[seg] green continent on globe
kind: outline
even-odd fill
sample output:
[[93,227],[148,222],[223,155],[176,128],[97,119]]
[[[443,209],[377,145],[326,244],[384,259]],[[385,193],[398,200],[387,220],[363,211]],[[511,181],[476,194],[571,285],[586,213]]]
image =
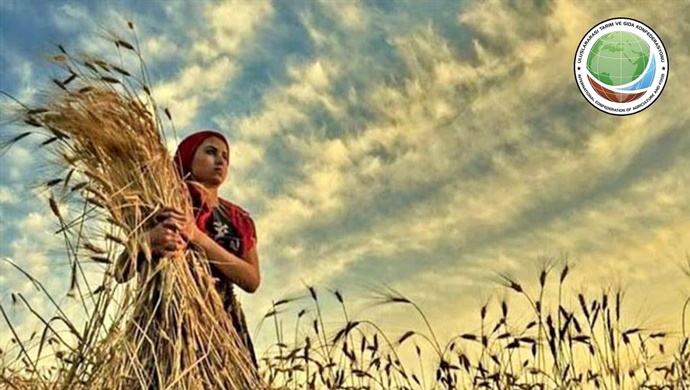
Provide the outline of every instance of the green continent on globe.
[[650,47],[644,40],[632,33],[624,31],[617,31],[603,35],[595,42],[587,59],[587,70],[599,81],[610,86],[618,86],[630,83],[638,78],[645,70],[649,61]]

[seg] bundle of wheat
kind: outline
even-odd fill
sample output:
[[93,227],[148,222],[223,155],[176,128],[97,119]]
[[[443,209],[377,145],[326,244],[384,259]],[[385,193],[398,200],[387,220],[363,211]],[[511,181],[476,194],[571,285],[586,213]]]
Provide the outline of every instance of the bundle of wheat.
[[[65,236],[72,263],[72,287],[77,290],[77,276],[84,260],[109,264],[98,297],[90,296],[93,310],[83,330],[71,327],[77,343],[66,347],[68,352],[62,356],[63,367],[53,375],[32,371],[36,377],[15,384],[23,386],[30,382],[41,388],[130,389],[134,388],[183,389],[256,389],[262,387],[256,370],[215,289],[207,261],[202,254],[189,249],[172,257],[154,258],[143,233],[156,212],[164,206],[186,209],[189,205],[186,188],[175,170],[172,159],[165,146],[165,129],[150,91],[144,65],[136,45],[115,37],[111,39],[120,55],[134,55],[142,66],[141,77],[135,77],[123,67],[93,56],[72,54],[63,48],[51,59],[67,74],[63,80],[52,80],[57,88],[32,107],[23,105],[19,112],[21,122],[32,129],[9,139],[8,146],[35,133],[46,137],[40,146],[53,157],[66,176],[46,181],[54,195],[50,197],[50,207],[62,226],[59,232]],[[144,258],[136,286],[128,286],[128,294],[112,319],[108,319],[115,287],[112,259],[124,251],[134,258]],[[83,202],[82,211],[67,218],[57,203],[76,200]],[[92,226],[96,222],[107,231],[85,229],[87,222]],[[105,249],[93,244],[100,241],[107,244]],[[25,359],[41,359],[35,356],[25,353]],[[55,333],[47,320],[48,335]],[[3,375],[4,381],[13,387],[11,380]]]

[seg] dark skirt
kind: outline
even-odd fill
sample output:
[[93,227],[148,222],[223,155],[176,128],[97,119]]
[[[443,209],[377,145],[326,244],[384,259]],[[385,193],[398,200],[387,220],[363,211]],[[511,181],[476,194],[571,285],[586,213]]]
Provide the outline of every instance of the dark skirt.
[[222,299],[225,310],[230,316],[235,329],[240,337],[248,352],[253,363],[254,367],[258,369],[258,364],[253,344],[244,313],[234,291],[234,285],[221,278],[216,283],[216,287]]

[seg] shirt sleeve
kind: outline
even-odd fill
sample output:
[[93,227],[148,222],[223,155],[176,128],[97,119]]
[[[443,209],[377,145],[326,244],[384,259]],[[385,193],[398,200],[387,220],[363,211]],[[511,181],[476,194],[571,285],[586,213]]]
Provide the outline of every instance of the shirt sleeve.
[[242,236],[244,252],[245,255],[255,247],[257,242],[257,235],[255,225],[253,220],[251,216],[246,212],[243,216],[243,229]]

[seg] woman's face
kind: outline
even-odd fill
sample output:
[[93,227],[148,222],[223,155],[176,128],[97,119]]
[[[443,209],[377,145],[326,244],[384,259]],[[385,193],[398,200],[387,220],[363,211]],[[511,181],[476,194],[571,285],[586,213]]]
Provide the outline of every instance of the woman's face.
[[216,137],[209,137],[201,143],[201,145],[196,149],[191,168],[191,178],[207,187],[217,187],[221,185],[226,178],[229,159],[228,154],[228,149],[225,143],[220,139]]

